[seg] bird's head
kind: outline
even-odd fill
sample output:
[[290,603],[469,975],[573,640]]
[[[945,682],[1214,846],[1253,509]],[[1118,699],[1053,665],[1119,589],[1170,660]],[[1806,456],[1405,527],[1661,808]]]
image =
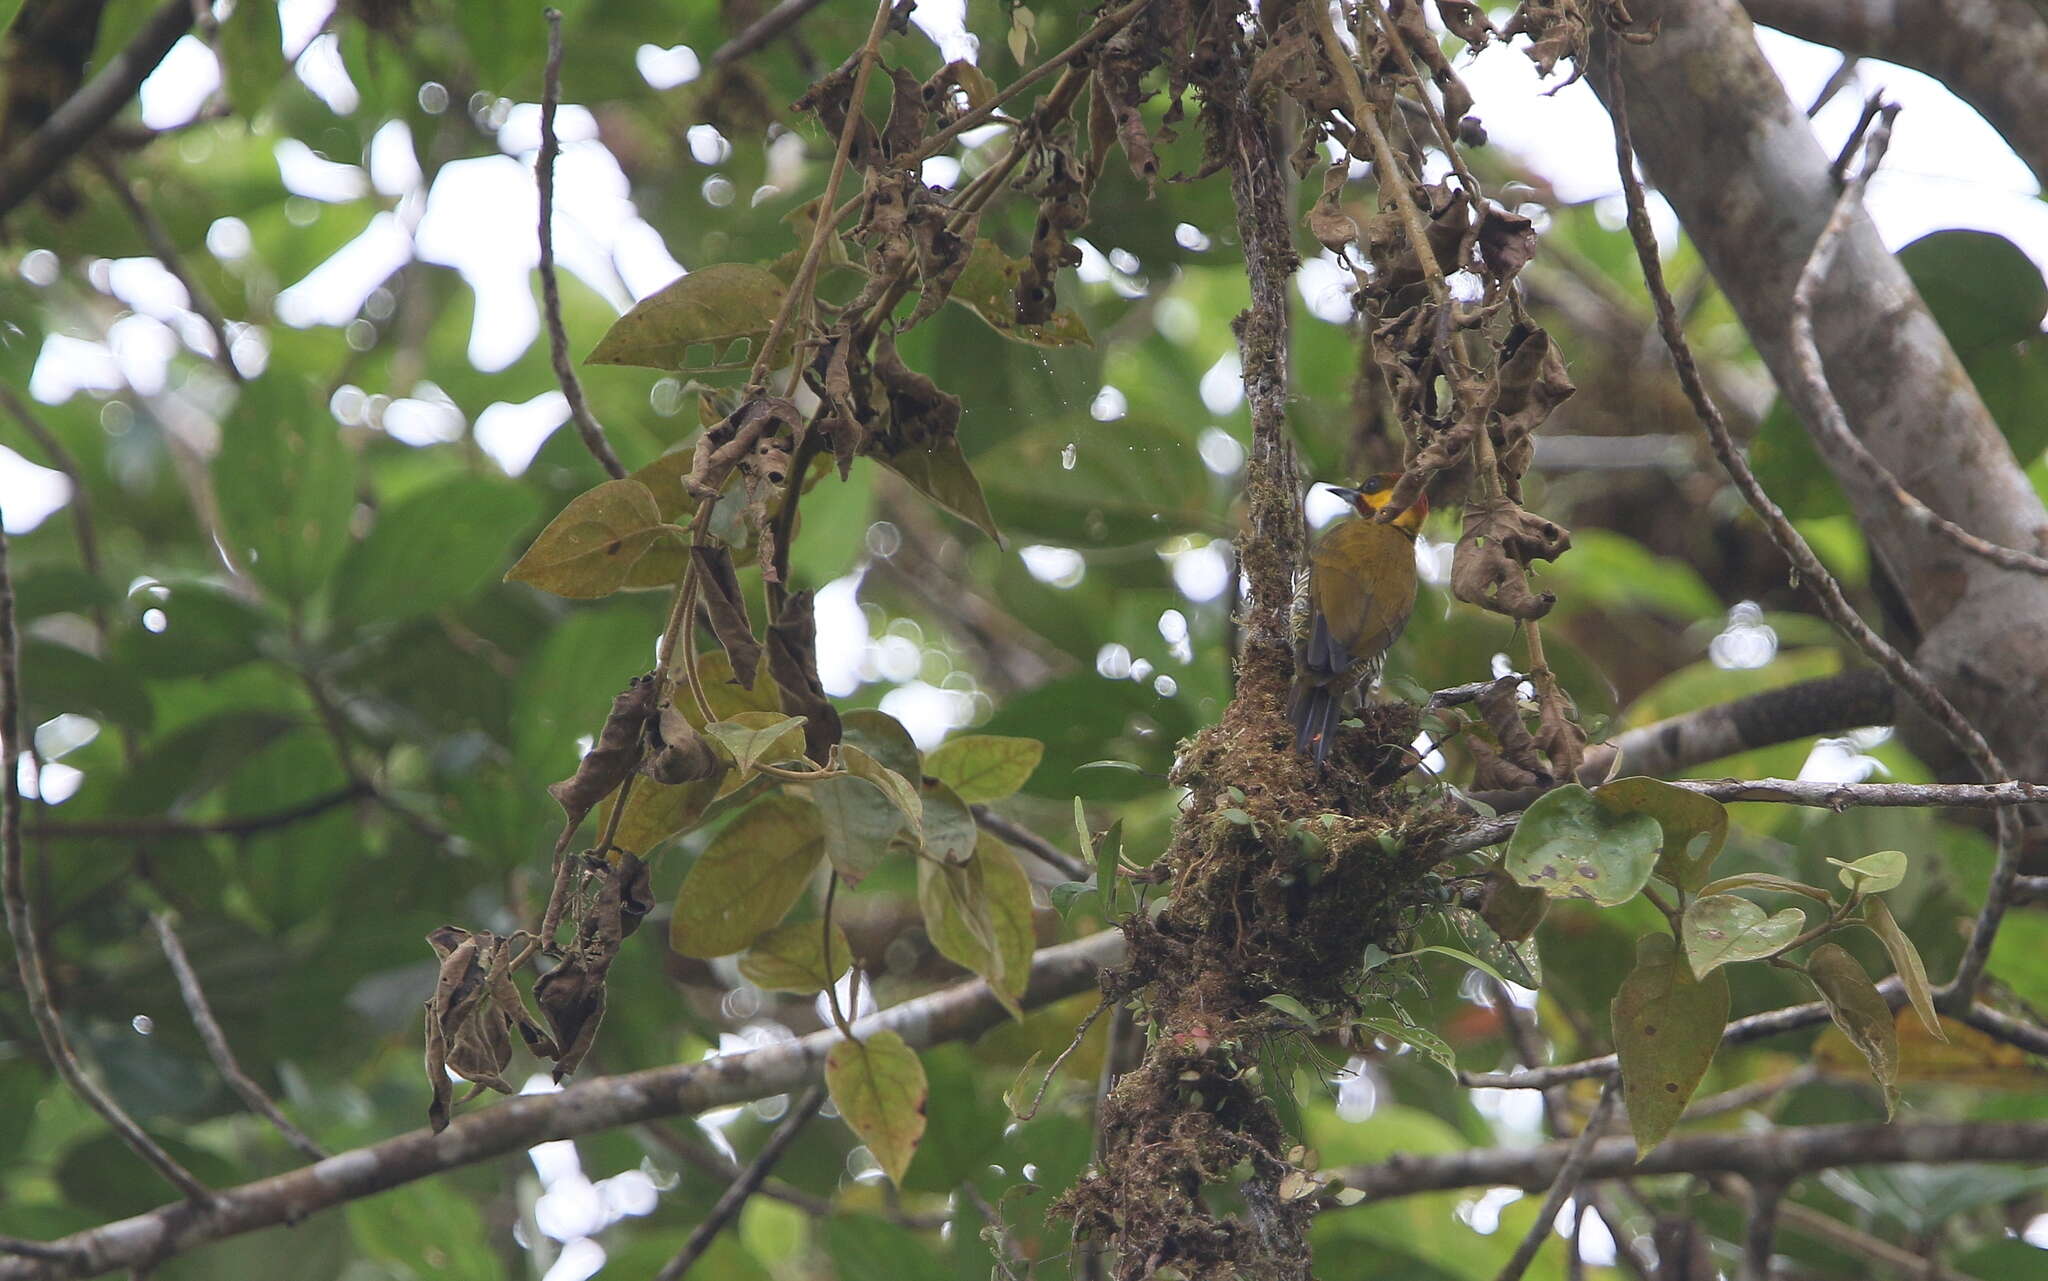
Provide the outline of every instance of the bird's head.
[[[1392,472],[1373,475],[1365,480],[1356,488],[1329,486],[1333,492],[1348,503],[1359,516],[1370,520],[1391,501],[1401,475]],[[1414,502],[1387,524],[1412,535],[1418,530],[1428,512],[1429,506],[1426,494],[1418,494]]]

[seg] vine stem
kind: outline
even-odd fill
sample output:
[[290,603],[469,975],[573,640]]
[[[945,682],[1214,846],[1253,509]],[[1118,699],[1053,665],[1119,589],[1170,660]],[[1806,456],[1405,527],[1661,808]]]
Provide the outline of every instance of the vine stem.
[[[831,214],[849,161],[852,143],[864,118],[863,102],[872,69],[878,58],[880,44],[893,11],[892,0],[879,0],[874,19],[859,55],[847,113],[824,190],[817,203],[815,225],[804,256],[754,362],[745,394],[749,398],[764,390],[774,352],[788,332],[799,308],[810,300],[826,241],[839,219],[836,213]],[[791,485],[797,485],[802,477],[793,471]]]

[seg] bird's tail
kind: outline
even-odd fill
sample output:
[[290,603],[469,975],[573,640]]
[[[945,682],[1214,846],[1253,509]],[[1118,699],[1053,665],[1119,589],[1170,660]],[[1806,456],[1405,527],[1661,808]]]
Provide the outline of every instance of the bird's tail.
[[1330,732],[1336,720],[1338,698],[1328,686],[1298,678],[1289,700],[1289,719],[1295,731],[1295,747],[1297,751],[1313,756],[1319,767],[1325,762],[1329,744]]

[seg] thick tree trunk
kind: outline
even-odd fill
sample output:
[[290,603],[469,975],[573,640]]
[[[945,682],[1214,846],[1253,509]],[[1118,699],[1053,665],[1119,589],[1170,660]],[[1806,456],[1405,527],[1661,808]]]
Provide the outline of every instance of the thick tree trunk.
[[[1634,7],[1637,18],[1662,21],[1657,40],[1645,46],[1608,42],[1602,56],[1619,56],[1636,143],[1646,171],[1674,208],[1782,388],[1794,386],[1788,337],[1790,302],[1796,281],[1837,196],[1827,156],[1756,45],[1749,18],[1733,0],[1652,0]],[[2032,552],[2048,547],[2048,515],[1925,305],[1868,220],[1859,216],[1849,229],[1815,306],[1816,338],[1835,394],[1860,438],[1903,484],[1938,513],[1995,542]],[[1925,531],[1842,460],[1828,459],[1872,545],[1900,586],[1924,639],[1915,658],[2021,777],[2048,775],[2048,590],[2048,579],[1998,568]],[[1813,421],[1813,408],[1796,389],[1789,396],[1803,418]]]

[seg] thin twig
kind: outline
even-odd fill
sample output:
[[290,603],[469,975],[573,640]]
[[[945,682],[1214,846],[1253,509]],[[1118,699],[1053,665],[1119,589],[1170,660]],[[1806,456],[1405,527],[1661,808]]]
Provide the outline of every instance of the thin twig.
[[1742,1281],[1769,1281],[1780,1207],[1786,1191],[1786,1183],[1782,1180],[1760,1179],[1751,1181],[1745,1237]]
[[75,1258],[75,1252],[60,1246],[8,1236],[0,1236],[0,1255],[9,1255],[69,1265]]
[[[1628,224],[1657,314],[1659,326],[1684,391],[1707,433],[1716,455],[1792,567],[1797,579],[1812,595],[1830,621],[1887,675],[1952,741],[1986,783],[2011,775],[1985,738],[1930,680],[1868,625],[1847,601],[1839,584],[1761,486],[1731,436],[1723,416],[1704,385],[1667,288],[1641,182],[1636,175],[1619,60],[1610,53],[1606,67],[1617,162],[1628,208]],[[1935,994],[1942,1008],[1967,1008],[1987,960],[2021,856],[2017,817],[2001,809],[1998,816],[1999,852],[1989,892],[1953,978]],[[1815,402],[1835,404],[1822,378]]]
[[708,62],[712,68],[719,68],[764,48],[793,27],[812,11],[821,6],[826,0],[783,0],[773,8],[743,29],[715,51]]
[[324,1160],[328,1153],[287,1118],[275,1102],[242,1070],[213,1014],[198,977],[176,933],[170,914],[159,912],[151,917],[195,1027],[217,1069],[250,1110],[265,1118],[293,1148],[312,1161]]
[[[815,206],[817,213],[812,234],[803,258],[752,366],[744,398],[763,392],[774,354],[790,327],[799,308],[809,300],[826,242],[838,220],[834,206],[849,160],[852,144],[864,120],[863,104],[866,87],[893,10],[892,0],[879,0],[872,25],[859,54],[846,115],[824,190]],[[802,472],[793,464],[788,487],[793,495],[801,486]]]
[[67,1040],[43,966],[41,933],[25,884],[18,766],[22,749],[19,656],[14,593],[8,562],[8,538],[0,531],[0,776],[0,872],[0,890],[25,996],[48,1057],[67,1085],[114,1129],[121,1139],[192,1202],[203,1206],[212,1202],[210,1190],[157,1144],[84,1069]]
[[124,819],[118,818],[45,822],[29,826],[27,835],[39,839],[75,840],[90,839],[148,839],[214,835],[246,836],[290,826],[356,800],[370,799],[373,791],[359,781],[331,792],[270,813],[208,820],[188,820],[169,817]]
[[152,254],[186,290],[191,310],[203,318],[216,342],[215,362],[230,382],[239,383],[243,378],[232,357],[230,338],[225,317],[199,281],[184,265],[181,253],[167,227],[138,195],[116,161],[102,151],[94,157],[95,166],[142,235]]
[[690,1236],[682,1248],[656,1275],[655,1281],[679,1281],[702,1255],[719,1232],[736,1217],[750,1197],[756,1192],[806,1123],[814,1117],[826,1099],[827,1093],[823,1085],[813,1085],[791,1109],[754,1159],[728,1187]]
[[101,578],[102,568],[90,498],[76,459],[25,400],[10,386],[0,382],[0,402],[47,456],[52,466],[66,476],[72,487],[69,505],[82,567],[96,579]]
[[1528,1231],[1495,1281],[1520,1281],[1542,1245],[1553,1234],[1555,1221],[1579,1181],[1618,1097],[1620,1081],[1618,1077],[1608,1081],[1583,1129],[1574,1141]]
[[549,31],[540,120],[541,143],[535,166],[539,193],[539,270],[554,370],[583,443],[611,478],[625,478],[628,474],[588,406],[569,354],[555,263],[553,242],[554,168],[560,149],[554,121],[559,103],[562,48],[560,11],[551,7],[544,11]]
[[6,214],[32,195],[47,179],[76,154],[133,98],[139,87],[193,23],[192,0],[166,0],[148,18],[132,39],[102,65],[90,80],[45,119],[39,127],[0,162],[0,215]]
[[1814,298],[1832,265],[1848,226],[1861,213],[1863,195],[1888,146],[1896,103],[1876,108],[1876,120],[1865,145],[1863,165],[1844,188],[1795,285],[1789,317],[1789,353],[1796,375],[1815,411],[1812,425],[1828,444],[1847,458],[1871,486],[1894,502],[1912,523],[1939,535],[1957,547],[2009,570],[2048,576],[2048,558],[1993,543],[1940,516],[1906,488],[1851,430],[1846,416],[1827,381],[1813,325]]
[[1038,834],[978,803],[970,808],[978,826],[1008,844],[1031,855],[1064,875],[1071,881],[1087,881],[1095,874],[1095,869],[1063,851]]

